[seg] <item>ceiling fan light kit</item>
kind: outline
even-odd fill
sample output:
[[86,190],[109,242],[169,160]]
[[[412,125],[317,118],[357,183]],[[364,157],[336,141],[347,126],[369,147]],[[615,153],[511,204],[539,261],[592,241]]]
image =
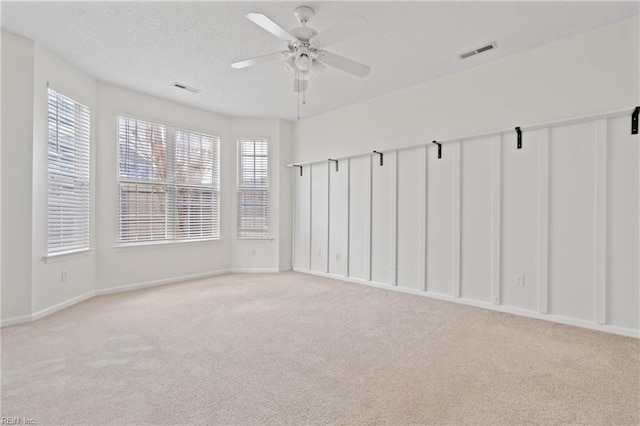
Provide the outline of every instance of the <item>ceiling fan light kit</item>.
[[370,67],[347,58],[323,50],[325,47],[353,36],[366,29],[367,23],[362,17],[355,16],[335,25],[320,33],[307,25],[315,13],[313,9],[307,6],[301,6],[295,9],[294,14],[301,26],[288,31],[261,13],[249,13],[245,16],[257,25],[278,38],[287,42],[287,50],[282,51],[243,60],[231,64],[232,68],[240,69],[275,60],[281,60],[286,71],[295,74],[294,92],[305,92],[307,87],[309,73],[316,74],[322,72],[327,65],[362,78],[370,73]]

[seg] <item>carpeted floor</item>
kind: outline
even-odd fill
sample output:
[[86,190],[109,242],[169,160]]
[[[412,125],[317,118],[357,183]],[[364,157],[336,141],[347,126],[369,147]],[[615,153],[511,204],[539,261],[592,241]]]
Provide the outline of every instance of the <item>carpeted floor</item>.
[[538,423],[640,424],[640,340],[468,307],[410,295],[296,273],[273,275],[230,275],[95,298],[38,321],[2,329],[2,415],[33,419],[38,425],[53,424],[394,424],[525,424]]

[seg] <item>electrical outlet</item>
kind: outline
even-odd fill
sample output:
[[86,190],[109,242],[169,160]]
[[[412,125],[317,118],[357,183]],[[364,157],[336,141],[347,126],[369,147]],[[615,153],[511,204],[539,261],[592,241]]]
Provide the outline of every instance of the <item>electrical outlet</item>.
[[335,258],[336,261],[339,261],[340,259],[340,253],[336,253]]
[[256,251],[255,249],[251,249],[251,256],[255,256],[256,255]]
[[61,281],[63,282],[67,281],[68,277],[68,271],[66,270],[62,270],[61,273]]
[[521,274],[516,274],[514,277],[514,285],[520,287],[524,287],[525,281],[525,276]]

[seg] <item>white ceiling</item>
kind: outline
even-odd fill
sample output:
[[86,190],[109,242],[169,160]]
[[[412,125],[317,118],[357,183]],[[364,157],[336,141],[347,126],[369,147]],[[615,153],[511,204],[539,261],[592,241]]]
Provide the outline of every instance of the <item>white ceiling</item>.
[[[299,25],[292,12],[299,5],[309,5],[317,12],[308,26],[320,31],[357,14],[370,23],[365,33],[332,46],[328,50],[371,66],[370,76],[359,78],[331,68],[310,80],[306,105],[302,107],[300,116],[306,117],[360,101],[480,64],[638,14],[639,2],[276,2],[5,2],[1,6],[3,29],[37,41],[100,80],[220,113],[240,116],[285,118],[294,120],[297,116],[297,96],[293,91],[293,77],[277,62],[239,70],[229,67],[232,62],[285,49],[286,44],[243,17],[249,12],[262,12],[288,30]],[[498,43],[497,49],[461,62],[456,55],[494,41]],[[198,95],[172,87],[176,81],[202,89]]]

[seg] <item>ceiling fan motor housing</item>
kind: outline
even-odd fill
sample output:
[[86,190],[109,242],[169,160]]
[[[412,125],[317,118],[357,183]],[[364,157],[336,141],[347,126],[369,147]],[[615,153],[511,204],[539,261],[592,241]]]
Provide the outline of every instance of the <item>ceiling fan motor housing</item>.
[[307,6],[301,6],[297,8],[296,8],[294,12],[295,16],[300,23],[304,25],[305,24],[314,16],[314,10],[311,8]]

